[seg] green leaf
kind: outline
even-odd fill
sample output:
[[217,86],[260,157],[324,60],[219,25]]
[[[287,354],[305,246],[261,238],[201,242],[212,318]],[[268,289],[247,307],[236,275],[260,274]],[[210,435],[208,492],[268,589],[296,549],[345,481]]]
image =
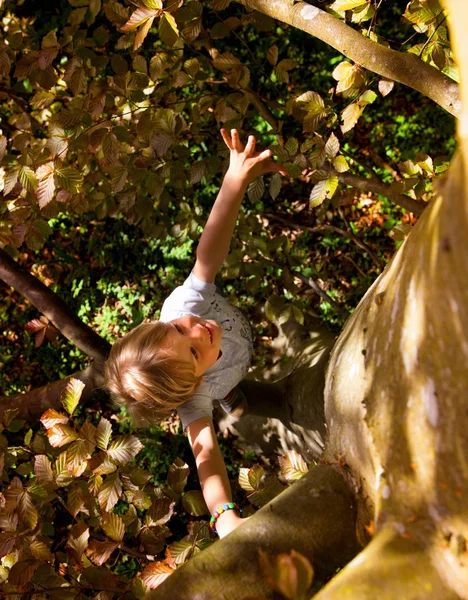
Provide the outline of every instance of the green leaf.
[[358,101],[361,106],[365,106],[374,102],[377,97],[377,94],[371,90],[367,90],[360,96]]
[[280,192],[282,184],[282,177],[280,173],[275,173],[272,177],[269,184],[269,193],[272,199],[275,200],[278,196]]
[[361,6],[369,2],[369,0],[335,0],[335,2],[328,7],[337,12],[342,12],[347,10],[351,10]]
[[171,47],[173,47],[179,38],[179,33],[177,25],[173,15],[165,11],[161,16],[159,22],[159,26],[158,31],[160,39],[166,44]]
[[59,186],[68,191],[75,194],[79,192],[81,188],[83,181],[83,175],[79,172],[73,168],[69,167],[61,167],[56,169],[55,173],[58,181]]
[[136,436],[126,434],[118,437],[111,442],[106,452],[113,461],[120,465],[124,465],[130,462],[144,446]]
[[169,487],[178,494],[182,493],[182,492],[186,485],[190,469],[186,463],[178,457],[170,467],[169,466],[167,481]]
[[308,467],[301,455],[294,451],[292,450],[286,452],[285,457],[279,457],[279,461],[281,476],[288,481],[294,481],[303,477],[308,471]]
[[203,496],[202,492],[199,490],[192,490],[183,495],[182,499],[182,503],[184,508],[190,515],[198,517],[209,513],[209,511]]
[[71,417],[80,400],[82,392],[85,386],[83,382],[75,378],[70,378],[70,379],[65,388],[61,394],[61,401],[62,405]]
[[248,196],[251,202],[256,202],[262,198],[264,193],[264,180],[262,175],[248,185],[247,192]]
[[102,528],[106,534],[111,539],[116,542],[120,542],[123,540],[125,533],[125,525],[122,519],[119,515],[109,512],[108,512],[103,515],[102,522]]
[[345,157],[341,155],[336,157],[333,161],[333,165],[335,169],[338,173],[342,173],[347,171],[348,169],[349,171],[349,166]]
[[337,189],[338,183],[338,178],[335,176],[331,176],[326,179],[319,181],[313,188],[311,192],[309,206],[310,208],[314,208],[318,206],[323,203],[325,199],[332,198]]
[[296,138],[293,137],[288,139],[284,146],[284,147],[287,152],[289,156],[293,156],[297,153],[299,146],[299,144]]
[[36,189],[38,183],[34,171],[30,167],[26,166],[22,166],[19,172],[19,179],[24,188],[28,191],[32,191]]

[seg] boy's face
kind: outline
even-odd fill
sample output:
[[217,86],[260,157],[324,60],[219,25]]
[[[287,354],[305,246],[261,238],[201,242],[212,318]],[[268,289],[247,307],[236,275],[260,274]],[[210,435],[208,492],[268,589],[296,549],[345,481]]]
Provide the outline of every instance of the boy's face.
[[215,363],[219,356],[220,352],[220,348],[223,331],[220,325],[215,320],[207,320],[192,316],[185,316],[168,322],[172,326],[163,343],[162,347],[182,360],[194,363],[196,376],[200,376]]

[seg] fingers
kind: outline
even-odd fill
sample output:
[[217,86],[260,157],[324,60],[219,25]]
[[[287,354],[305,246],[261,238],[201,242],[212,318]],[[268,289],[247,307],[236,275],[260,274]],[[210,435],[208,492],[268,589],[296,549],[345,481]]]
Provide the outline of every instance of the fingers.
[[232,151],[233,149],[231,138],[228,134],[226,130],[223,127],[220,131],[222,137],[224,141],[228,148]]
[[[256,140],[254,136],[250,135],[252,136],[249,136],[248,141],[245,148],[245,154],[250,157],[253,153],[255,149]],[[259,159],[264,153],[264,152],[260,154]]]
[[238,131],[236,129],[232,129],[231,132],[231,142],[234,150],[235,150],[240,153],[244,151],[244,147],[241,142],[240,140]]

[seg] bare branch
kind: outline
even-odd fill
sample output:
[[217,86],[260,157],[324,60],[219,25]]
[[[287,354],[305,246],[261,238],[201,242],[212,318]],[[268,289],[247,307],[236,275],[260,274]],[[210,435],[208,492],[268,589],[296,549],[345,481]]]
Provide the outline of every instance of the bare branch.
[[381,76],[401,83],[420,92],[438,104],[454,116],[458,116],[461,109],[458,84],[435,68],[424,62],[414,55],[393,50],[371,40],[336,18],[322,10],[305,2],[291,3],[281,0],[235,0],[247,7],[258,11],[313,35],[334,48],[360,66]]
[[85,324],[75,315],[61,298],[12,259],[4,250],[0,249],[0,278],[19,292],[50,320],[59,331],[82,351],[92,358],[102,361],[106,358],[110,350],[110,344]]

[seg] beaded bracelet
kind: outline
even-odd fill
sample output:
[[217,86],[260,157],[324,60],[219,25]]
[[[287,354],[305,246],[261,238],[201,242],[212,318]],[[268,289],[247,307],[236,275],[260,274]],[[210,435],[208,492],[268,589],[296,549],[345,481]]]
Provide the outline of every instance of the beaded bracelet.
[[242,510],[240,508],[238,504],[232,503],[226,503],[217,508],[210,520],[210,526],[213,532],[217,534],[216,526],[216,522],[220,515],[226,511],[231,510],[235,510],[241,514],[242,514]]

